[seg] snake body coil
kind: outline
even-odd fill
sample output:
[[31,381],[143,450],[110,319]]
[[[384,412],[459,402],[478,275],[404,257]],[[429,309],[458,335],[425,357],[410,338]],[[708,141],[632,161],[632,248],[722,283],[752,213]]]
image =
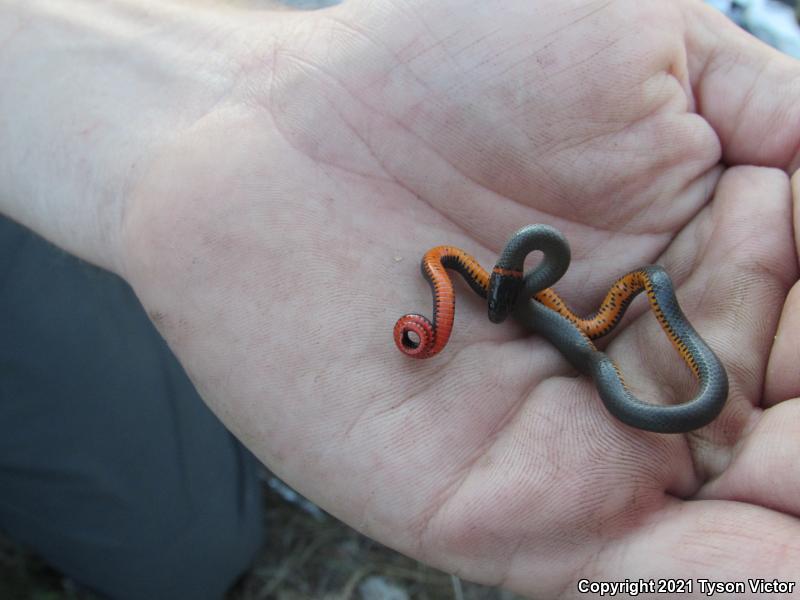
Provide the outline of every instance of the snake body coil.
[[[398,348],[407,355],[422,359],[433,356],[444,348],[452,330],[455,306],[455,294],[446,269],[451,268],[459,272],[479,296],[488,299],[489,319],[498,324],[512,314],[528,329],[547,338],[577,370],[592,377],[605,406],[615,417],[632,427],[662,433],[683,433],[705,426],[721,412],[727,398],[728,388],[727,375],[720,361],[687,320],[680,307],[668,274],[660,266],[647,266],[627,274],[615,282],[597,312],[589,318],[582,318],[572,312],[551,286],[563,276],[570,263],[570,246],[559,231],[546,225],[531,225],[518,230],[507,243],[490,275],[469,254],[450,246],[440,246],[427,252],[422,262],[422,273],[432,286],[434,299],[433,323],[421,315],[411,314],[400,318],[395,325],[394,336]],[[607,355],[596,348],[592,341],[612,331],[619,322],[632,300],[642,291],[646,292],[651,307],[667,336],[699,382],[699,390],[693,399],[678,405],[660,406],[641,401],[628,391],[617,366]],[[523,273],[524,259],[533,250],[543,251],[542,262],[527,274]],[[408,333],[414,333],[419,340],[413,340]]]

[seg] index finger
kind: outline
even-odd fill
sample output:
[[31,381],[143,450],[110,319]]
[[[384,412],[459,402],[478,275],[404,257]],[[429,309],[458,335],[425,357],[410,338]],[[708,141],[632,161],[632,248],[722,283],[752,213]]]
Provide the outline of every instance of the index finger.
[[725,162],[729,164],[745,164],[776,167],[792,172],[800,166],[800,62],[775,50],[739,28],[716,10],[700,2],[684,2],[688,68],[696,111],[708,121],[720,138]]

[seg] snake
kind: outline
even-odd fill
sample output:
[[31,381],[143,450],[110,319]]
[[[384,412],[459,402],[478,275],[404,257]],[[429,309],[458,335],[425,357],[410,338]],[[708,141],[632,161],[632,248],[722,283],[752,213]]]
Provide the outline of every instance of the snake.
[[[617,419],[634,428],[657,433],[687,433],[708,425],[720,414],[728,397],[728,376],[720,360],[687,319],[678,302],[672,280],[664,268],[658,265],[648,265],[629,272],[614,282],[596,312],[585,319],[574,313],[552,287],[566,272],[572,259],[569,244],[561,232],[550,225],[534,224],[521,228],[510,237],[490,274],[472,256],[453,246],[438,246],[425,253],[421,262],[421,272],[431,286],[433,297],[433,319],[414,313],[404,315],[396,322],[393,333],[397,348],[407,356],[421,359],[433,357],[445,348],[453,329],[455,310],[455,290],[447,270],[458,272],[476,294],[487,301],[489,321],[502,324],[510,315],[529,331],[542,336],[557,348],[561,354],[579,373],[590,376],[606,409]],[[658,405],[640,400],[629,389],[618,366],[607,354],[596,347],[593,341],[615,330],[633,299],[641,293],[645,293],[660,326],[699,384],[694,397],[680,404]],[[525,258],[535,250],[543,254],[541,262],[527,273],[523,271]]]

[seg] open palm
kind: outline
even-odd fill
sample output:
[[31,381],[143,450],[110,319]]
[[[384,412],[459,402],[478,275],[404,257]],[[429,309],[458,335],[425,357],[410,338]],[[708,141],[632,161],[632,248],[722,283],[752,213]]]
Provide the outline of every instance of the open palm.
[[[234,13],[224,22],[232,40],[207,50],[235,64],[235,75],[201,119],[186,123],[144,170],[125,215],[126,275],[208,403],[263,461],[292,485],[358,529],[412,556],[478,581],[499,584],[542,598],[578,596],[577,581],[659,577],[729,579],[788,577],[800,567],[799,476],[794,465],[800,430],[797,319],[791,313],[797,264],[788,176],[800,137],[785,125],[797,121],[797,66],[760,47],[698,3],[522,1],[491,3],[352,1],[318,13]],[[685,313],[728,368],[732,392],[719,420],[688,436],[650,434],[621,425],[605,411],[589,379],[576,375],[552,346],[511,324],[491,325],[483,301],[459,284],[455,331],[447,348],[436,358],[416,362],[398,352],[391,339],[394,321],[405,312],[430,313],[430,292],[417,267],[424,250],[442,243],[461,247],[489,267],[510,233],[528,223],[546,223],[561,229],[572,244],[573,264],[557,288],[578,312],[590,312],[615,278],[640,265],[659,262],[673,275]],[[654,402],[683,402],[692,392],[691,376],[640,300],[608,348],[639,395]],[[724,167],[723,163],[779,167]]]

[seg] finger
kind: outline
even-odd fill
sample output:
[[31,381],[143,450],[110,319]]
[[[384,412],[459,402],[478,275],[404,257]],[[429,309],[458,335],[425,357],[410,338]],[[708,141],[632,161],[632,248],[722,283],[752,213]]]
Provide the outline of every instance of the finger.
[[800,399],[795,399],[780,404],[765,411],[752,432],[738,445],[729,465],[719,477],[705,486],[697,496],[704,499],[722,499],[753,503],[796,516],[800,514],[800,479],[797,475],[797,457],[800,452]]
[[[741,167],[728,170],[720,181],[713,202],[678,237],[660,260],[678,285],[677,296],[687,317],[719,357],[728,372],[730,391],[725,409],[712,426],[698,431],[691,439],[696,452],[695,466],[702,478],[709,478],[721,469],[731,448],[758,413],[752,408],[760,403],[764,372],[777,325],[778,315],[789,287],[798,276],[794,262],[788,181],[785,174],[775,169]],[[609,348],[610,355],[617,359],[628,382],[640,398],[650,401],[667,396],[675,403],[687,401],[696,391],[689,369],[679,359],[653,317],[646,312],[631,329],[625,330]]]
[[800,164],[800,62],[781,54],[740,29],[717,11],[700,2],[686,2],[685,9],[687,57],[696,109],[712,126],[721,140],[724,160],[729,164],[750,164],[776,167],[793,172]]
[[[800,371],[797,367],[800,362],[800,306],[800,284],[795,284],[786,299],[771,353],[764,390],[764,406],[771,406],[786,399],[800,397]],[[800,211],[797,206],[800,201],[800,172],[792,178],[794,210],[794,222],[795,232],[800,232]],[[800,254],[800,238],[795,234],[796,253],[795,262]]]
[[800,524],[796,519],[770,510],[741,503],[714,501],[687,502],[675,501],[666,508],[654,514],[651,522],[639,528],[622,543],[608,546],[575,580],[571,592],[562,596],[568,598],[586,597],[577,591],[577,581],[581,578],[612,581],[663,579],[692,580],[691,595],[686,588],[673,595],[677,598],[711,596],[701,588],[701,580],[743,582],[746,593],[718,593],[715,597],[761,597],[780,598],[792,596],[791,592],[774,594],[750,590],[748,579],[776,580],[795,583],[793,591],[798,592],[797,574],[800,563]]
[[800,284],[795,284],[786,299],[775,338],[767,370],[764,392],[764,405],[768,407],[792,398],[800,397],[800,371],[797,367],[800,361]]
[[[796,470],[796,460],[800,446],[800,379],[797,367],[800,349],[797,339],[800,328],[800,287],[796,283],[786,299],[770,355],[764,388],[764,406],[770,407],[763,414],[754,429],[738,446],[727,469],[714,481],[701,490],[701,497],[733,499],[755,503],[800,516],[800,478],[792,475]],[[793,181],[796,190],[798,183],[798,176]],[[791,269],[796,274],[796,264]],[[793,263],[794,256],[788,259]]]

